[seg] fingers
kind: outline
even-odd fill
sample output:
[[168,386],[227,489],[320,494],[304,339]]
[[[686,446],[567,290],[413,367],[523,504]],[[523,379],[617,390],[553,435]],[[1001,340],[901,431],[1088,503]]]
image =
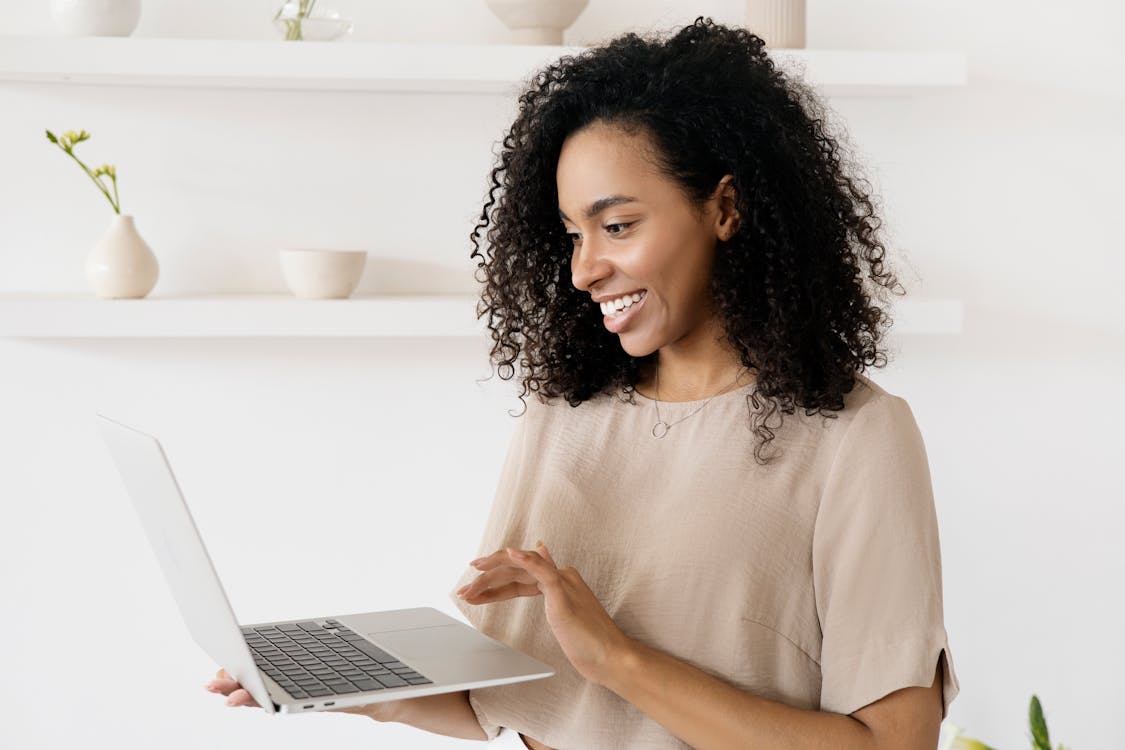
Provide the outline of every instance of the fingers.
[[212,692],[220,693],[225,696],[229,696],[233,691],[242,687],[234,679],[216,679],[205,685],[206,689]]
[[558,580],[559,571],[553,558],[542,541],[537,541],[535,551],[530,552],[506,547],[494,553],[471,561],[470,565],[484,572],[474,580],[459,589],[456,593],[464,601],[475,604],[506,600],[518,596],[534,596],[543,594],[543,585],[551,585]]
[[545,547],[540,547],[540,551],[529,551],[512,548],[507,549],[513,564],[521,568],[531,575],[538,584],[540,590],[546,591],[560,582],[562,572],[554,565],[553,561],[544,556],[541,552],[546,553]]
[[480,604],[505,600],[519,596],[536,596],[542,593],[537,583],[526,583],[516,581],[499,586],[477,590],[470,589],[460,596],[469,604]]
[[[505,565],[479,575],[476,579],[458,589],[457,594],[467,600],[488,589],[498,589],[513,583],[534,584],[535,578],[525,571],[510,565]],[[537,589],[534,593],[538,593]]]
[[257,701],[234,679],[229,676],[224,669],[220,669],[215,679],[208,683],[205,687],[208,691],[218,693],[228,697],[227,706],[246,706],[259,707]]
[[557,566],[551,555],[542,541],[537,541],[536,546],[537,551],[547,560],[552,567],[557,567]]
[[253,697],[244,689],[238,689],[231,693],[225,705],[232,706],[242,706],[259,707],[259,705]]
[[488,571],[493,569],[508,562],[507,554],[503,549],[488,555],[469,562],[471,566],[483,571]]

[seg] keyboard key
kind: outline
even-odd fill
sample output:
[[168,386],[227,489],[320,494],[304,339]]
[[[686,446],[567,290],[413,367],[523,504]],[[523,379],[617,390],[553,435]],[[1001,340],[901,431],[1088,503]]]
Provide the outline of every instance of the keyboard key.
[[386,687],[396,687],[405,686],[410,684],[394,675],[387,675],[385,676],[377,676],[376,678],[380,683]]
[[361,690],[368,691],[379,690],[384,689],[384,686],[376,680],[367,678],[358,678],[352,681],[352,683]]
[[287,690],[289,695],[294,698],[301,699],[309,697],[309,694],[304,691],[300,690]]
[[328,695],[333,692],[329,690],[324,688],[314,688],[307,691],[309,696],[314,697],[318,697]]
[[424,677],[418,676],[420,677],[408,678],[407,677],[407,681],[412,685],[426,684],[430,684],[432,681]]
[[359,692],[359,688],[356,687],[350,684],[345,684],[347,685],[336,687],[335,692],[343,694]]

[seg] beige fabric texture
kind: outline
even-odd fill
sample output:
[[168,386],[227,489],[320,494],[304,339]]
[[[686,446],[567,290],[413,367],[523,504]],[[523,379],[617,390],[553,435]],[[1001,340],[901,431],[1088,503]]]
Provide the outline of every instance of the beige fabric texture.
[[[936,513],[926,449],[909,404],[860,374],[836,419],[796,412],[770,418],[772,464],[761,467],[752,456],[757,439],[750,422],[753,384],[720,395],[661,439],[653,438],[654,402],[636,392],[631,405],[622,394],[602,394],[577,406],[531,394],[513,434],[478,551],[481,556],[509,546],[531,550],[541,538],[560,567],[574,566],[624,633],[744,691],[795,707],[849,714],[903,687],[930,687],[943,650],[943,720],[959,688],[944,624],[941,558]],[[468,566],[450,593],[451,600],[478,630],[554,666],[555,677],[469,691],[470,703],[490,740],[508,726],[559,750],[690,747],[644,713],[608,689],[585,680],[569,663],[546,621],[542,595],[470,606],[455,591],[480,573]],[[671,423],[702,406],[702,401],[660,403],[661,418]]]

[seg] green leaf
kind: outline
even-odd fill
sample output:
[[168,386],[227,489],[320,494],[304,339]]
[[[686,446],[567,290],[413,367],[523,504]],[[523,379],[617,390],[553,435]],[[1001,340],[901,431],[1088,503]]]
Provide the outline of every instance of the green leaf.
[[1047,726],[1043,711],[1039,699],[1033,694],[1030,704],[1029,711],[1030,726],[1031,730],[1034,750],[1051,750]]
[[48,130],[46,130],[46,135],[49,141],[53,143],[58,143],[57,137]]

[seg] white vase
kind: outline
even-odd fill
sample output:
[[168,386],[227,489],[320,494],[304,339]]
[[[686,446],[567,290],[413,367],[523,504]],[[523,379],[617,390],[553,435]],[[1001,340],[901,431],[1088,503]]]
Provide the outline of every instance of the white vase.
[[763,39],[768,48],[781,48],[800,49],[806,47],[806,0],[747,0],[746,9],[746,28]]
[[141,10],[141,0],[50,0],[50,10],[53,21],[63,34],[74,36],[130,36],[138,24]]
[[588,0],[485,0],[488,6],[512,31],[513,43],[521,44],[563,45],[563,31],[571,25],[588,4]]
[[136,230],[133,215],[115,215],[110,227],[88,255],[85,266],[88,280],[97,296],[104,299],[133,299],[145,297],[156,284],[159,271],[158,261],[148,245]]

